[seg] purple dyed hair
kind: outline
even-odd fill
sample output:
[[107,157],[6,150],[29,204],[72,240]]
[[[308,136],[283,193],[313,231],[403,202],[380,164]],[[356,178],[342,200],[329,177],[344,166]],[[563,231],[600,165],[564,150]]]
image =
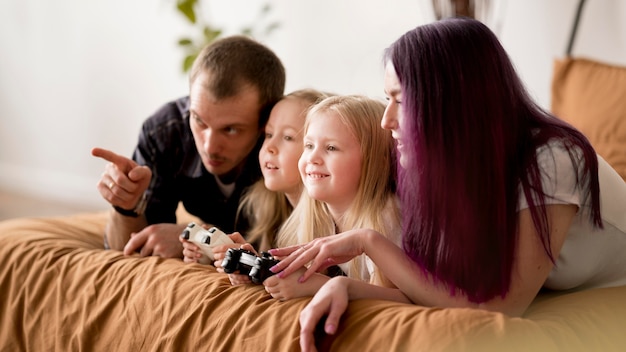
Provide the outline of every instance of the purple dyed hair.
[[[591,204],[590,217],[595,226],[602,227],[599,205],[598,163],[596,154],[586,138],[577,130],[548,113],[531,100],[506,53],[495,35],[482,23],[470,19],[454,18],[418,27],[404,34],[385,51],[385,61],[393,64],[401,85],[404,117],[402,132],[407,153],[407,165],[399,170],[399,194],[402,202],[403,220],[403,243],[405,252],[437,281],[446,285],[452,293],[461,292],[476,304],[499,296],[504,297],[509,289],[517,236],[518,217],[517,207],[521,191],[527,198],[533,221],[548,256],[554,261],[551,251],[546,209],[542,199],[541,175],[536,156],[536,149],[552,139],[562,140],[578,170],[578,184]],[[584,162],[578,163],[575,157],[577,151],[582,152]]]

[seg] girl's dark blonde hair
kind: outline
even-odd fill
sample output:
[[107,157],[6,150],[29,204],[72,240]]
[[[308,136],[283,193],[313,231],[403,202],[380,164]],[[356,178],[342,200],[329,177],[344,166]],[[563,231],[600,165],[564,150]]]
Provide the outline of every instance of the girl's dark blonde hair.
[[[279,228],[292,212],[293,208],[283,192],[277,192],[269,190],[265,187],[264,181],[261,179],[247,189],[243,196],[238,209],[238,216],[245,216],[245,218],[251,219],[251,226],[246,235],[248,242],[256,244],[259,251],[265,251],[275,246],[275,241],[276,234]],[[308,88],[294,91],[284,97],[283,99],[297,99],[305,103],[307,107],[302,113],[303,123],[307,112],[312,106],[332,94]]]

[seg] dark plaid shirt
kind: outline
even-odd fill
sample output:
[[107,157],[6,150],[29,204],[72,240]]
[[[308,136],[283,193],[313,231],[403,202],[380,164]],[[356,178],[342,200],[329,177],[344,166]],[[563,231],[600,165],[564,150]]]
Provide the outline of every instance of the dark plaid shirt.
[[213,175],[206,170],[197,151],[189,123],[189,97],[183,97],[165,105],[144,122],[133,157],[138,164],[149,166],[152,172],[152,180],[146,192],[147,204],[145,215],[149,224],[162,223],[175,223],[177,206],[181,200],[187,212],[200,218],[206,223],[215,225],[226,233],[237,231],[244,233],[248,226],[248,219],[238,219],[236,224],[236,214],[242,191],[261,177],[260,169],[257,156],[262,140],[257,145],[250,155],[242,173],[236,181],[235,189],[230,197],[226,197],[221,191]]

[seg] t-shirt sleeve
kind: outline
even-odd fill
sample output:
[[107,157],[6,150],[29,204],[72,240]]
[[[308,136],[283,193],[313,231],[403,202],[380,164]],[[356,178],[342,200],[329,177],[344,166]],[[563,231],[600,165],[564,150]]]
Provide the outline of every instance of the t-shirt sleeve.
[[[578,184],[577,179],[578,179],[577,170],[568,151],[560,144],[550,144],[539,149],[537,155],[538,163],[541,174],[542,189],[545,195],[539,202],[545,204],[572,204],[580,207],[582,200],[581,189]],[[518,204],[518,210],[529,208],[528,202],[520,186],[520,198]],[[573,157],[580,159],[577,153],[573,153]]]

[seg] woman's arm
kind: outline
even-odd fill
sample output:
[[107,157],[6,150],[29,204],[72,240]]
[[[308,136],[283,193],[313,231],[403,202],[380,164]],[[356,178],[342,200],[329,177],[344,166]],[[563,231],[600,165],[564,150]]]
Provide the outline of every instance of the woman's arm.
[[[519,224],[520,228],[509,293],[503,298],[499,297],[479,304],[471,302],[461,293],[451,295],[448,286],[435,282],[430,274],[425,272],[398,247],[376,231],[362,229],[349,231],[341,234],[317,239],[299,248],[292,247],[281,250],[273,250],[272,254],[284,255],[292,253],[272,269],[276,272],[285,269],[278,277],[287,275],[310,262],[310,267],[299,280],[304,281],[313,273],[332,265],[344,262],[362,253],[367,254],[388,279],[413,303],[428,306],[451,307],[474,307],[501,312],[515,316],[521,315],[532,301],[545,281],[553,266],[545,251],[533,224],[529,210],[525,209],[519,212]],[[551,231],[551,242],[553,257],[557,258],[572,220],[578,208],[572,205],[550,205],[546,207]]]

